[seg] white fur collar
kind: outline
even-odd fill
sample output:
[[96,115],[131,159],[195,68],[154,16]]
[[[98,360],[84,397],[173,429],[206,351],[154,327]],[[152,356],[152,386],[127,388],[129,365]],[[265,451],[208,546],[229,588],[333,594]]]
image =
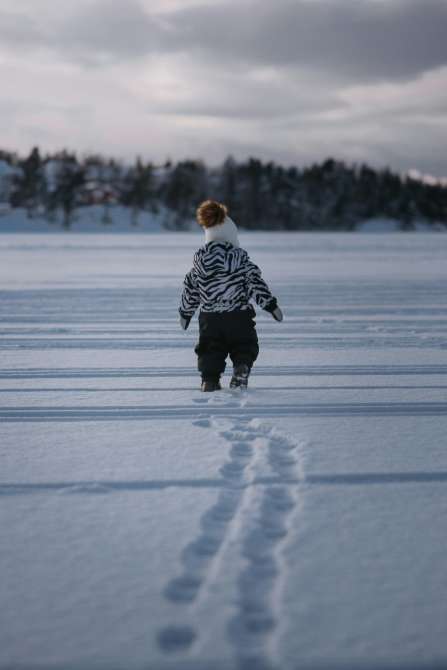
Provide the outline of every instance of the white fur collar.
[[234,247],[239,247],[238,233],[236,225],[230,217],[226,216],[226,217],[223,223],[212,227],[205,228],[205,233],[206,243],[214,241],[225,242],[230,242]]

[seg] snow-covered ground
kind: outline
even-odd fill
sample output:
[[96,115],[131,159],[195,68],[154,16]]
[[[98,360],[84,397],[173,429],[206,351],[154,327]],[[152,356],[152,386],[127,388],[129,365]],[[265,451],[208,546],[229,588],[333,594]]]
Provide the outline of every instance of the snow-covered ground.
[[[159,212],[141,211],[133,219],[131,208],[118,205],[106,207],[102,205],[92,205],[77,208],[72,214],[69,228],[69,232],[106,234],[111,233],[135,233],[162,232],[173,217],[165,208],[160,208]],[[44,233],[67,234],[67,229],[63,223],[64,219],[62,211],[58,210],[52,222],[38,213],[30,218],[24,208],[11,208],[6,204],[0,202],[0,233]]]
[[362,669],[447,667],[447,237],[429,234],[347,235],[246,234],[241,237],[253,260],[259,263],[286,316],[281,325],[262,312],[257,319],[261,351],[246,393],[224,391],[201,395],[193,351],[198,321],[185,333],[179,329],[176,311],[181,284],[201,235],[173,234],[87,236],[67,235],[1,235],[0,240],[0,668],[135,670]]
[[[68,232],[106,234],[128,233],[137,234],[142,233],[164,232],[168,230],[175,231],[177,227],[175,212],[160,205],[158,212],[142,211],[138,213],[136,219],[133,218],[131,208],[118,205],[112,205],[108,207],[101,205],[80,206],[73,212]],[[6,203],[0,202],[0,233],[53,233],[61,235],[67,235],[67,228],[63,224],[63,212],[59,210],[51,222],[41,214],[30,218],[24,208],[12,208]],[[394,219],[380,217],[359,221],[356,227],[356,232],[367,233],[393,233],[401,231],[401,221]],[[412,232],[447,232],[447,226],[440,222],[429,222],[420,220],[413,223]],[[184,223],[184,228],[192,230],[198,228],[195,219]]]

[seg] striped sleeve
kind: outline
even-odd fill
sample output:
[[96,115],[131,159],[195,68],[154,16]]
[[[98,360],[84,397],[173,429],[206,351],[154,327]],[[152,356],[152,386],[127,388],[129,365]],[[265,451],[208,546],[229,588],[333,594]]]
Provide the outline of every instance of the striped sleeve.
[[263,309],[264,309],[275,299],[270,291],[268,286],[262,277],[260,268],[256,264],[251,261],[247,255],[244,263],[246,276],[246,284],[249,297],[255,300],[256,304]]
[[196,278],[195,276],[194,269],[192,269],[185,276],[183,284],[183,291],[180,300],[179,312],[183,315],[191,318],[200,304],[200,296]]

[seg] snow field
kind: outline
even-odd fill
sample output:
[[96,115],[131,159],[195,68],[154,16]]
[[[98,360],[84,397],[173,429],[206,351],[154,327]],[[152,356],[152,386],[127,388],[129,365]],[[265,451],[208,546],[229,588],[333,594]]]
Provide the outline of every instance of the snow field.
[[42,235],[2,235],[0,242],[0,519],[3,540],[0,555],[0,667],[262,670],[442,667],[446,663],[447,579],[447,454],[444,447],[447,424],[447,241],[435,235],[247,235],[241,240],[264,273],[286,314],[282,325],[258,312],[261,353],[246,393],[228,390],[228,373],[221,393],[200,394],[193,349],[198,330],[195,320],[185,334],[178,327],[176,311],[181,282],[199,238],[194,235]]

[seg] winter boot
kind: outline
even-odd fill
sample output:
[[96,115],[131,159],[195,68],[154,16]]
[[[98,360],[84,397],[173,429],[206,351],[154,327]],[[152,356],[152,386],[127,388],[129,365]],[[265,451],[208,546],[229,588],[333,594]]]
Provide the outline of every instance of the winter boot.
[[201,389],[202,392],[211,392],[219,390],[221,390],[221,387],[220,382],[218,378],[208,378],[202,380]]
[[230,382],[230,388],[233,389],[239,388],[246,389],[248,384],[248,379],[250,372],[250,367],[246,364],[240,364],[235,366],[233,371],[233,375]]

